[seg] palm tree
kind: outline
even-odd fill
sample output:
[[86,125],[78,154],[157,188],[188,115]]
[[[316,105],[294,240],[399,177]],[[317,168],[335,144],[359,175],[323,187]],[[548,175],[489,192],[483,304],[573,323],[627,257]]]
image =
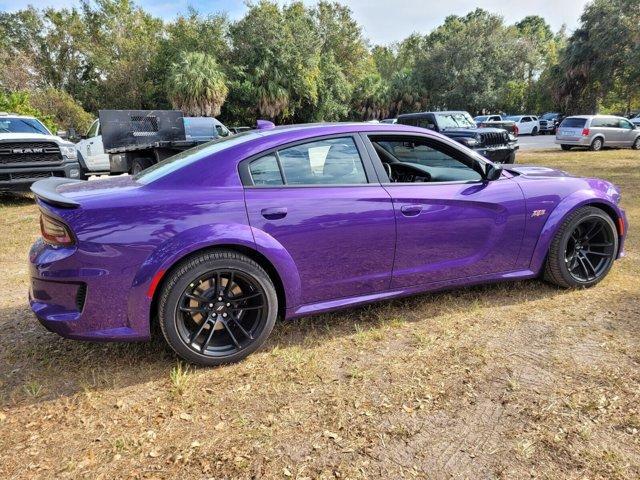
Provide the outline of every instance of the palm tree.
[[220,110],[225,101],[229,91],[226,82],[226,78],[213,57],[201,52],[184,53],[179,61],[171,65],[168,81],[168,94],[174,108],[181,110],[185,115],[194,116],[216,116],[220,114]]

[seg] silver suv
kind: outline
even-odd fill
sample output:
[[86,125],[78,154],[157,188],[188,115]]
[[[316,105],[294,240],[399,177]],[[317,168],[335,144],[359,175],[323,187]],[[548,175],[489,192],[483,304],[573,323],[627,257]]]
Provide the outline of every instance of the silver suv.
[[587,115],[583,116],[573,116],[565,118],[557,129],[555,143],[560,144],[563,150],[569,150],[573,147],[587,147],[593,151],[598,151],[605,147],[630,147],[636,150],[640,149],[640,129],[628,120],[622,117],[599,115]]

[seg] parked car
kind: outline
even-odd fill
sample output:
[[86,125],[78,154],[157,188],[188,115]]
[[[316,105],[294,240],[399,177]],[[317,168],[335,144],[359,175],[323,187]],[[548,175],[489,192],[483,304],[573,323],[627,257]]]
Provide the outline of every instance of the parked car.
[[548,112],[539,117],[540,129],[540,134],[555,134],[557,129],[561,122],[564,117],[561,113],[555,112]]
[[502,116],[500,115],[481,115],[473,118],[474,122],[479,126],[478,124],[486,122],[498,122],[502,121]]
[[635,117],[631,119],[630,122],[636,126],[636,127],[640,127],[640,117]]
[[519,135],[531,135],[536,136],[540,131],[540,123],[537,116],[527,115],[518,115],[514,116],[509,116],[505,117],[505,120],[511,121],[515,122],[518,128]]
[[598,151],[605,147],[629,147],[637,150],[640,149],[640,129],[630,121],[622,117],[599,115],[570,116],[563,120],[556,134],[555,144],[560,144],[563,150],[569,150],[574,147],[586,147],[593,151]]
[[404,125],[353,123],[264,128],[212,141],[174,156],[136,175],[88,181],[47,179],[32,186],[41,214],[42,237],[30,248],[30,307],[47,328],[69,338],[104,341],[149,339],[152,319],[156,317],[165,339],[180,357],[197,364],[214,365],[239,360],[259,348],[270,334],[278,315],[286,319],[453,286],[541,277],[561,287],[589,287],[603,279],[623,250],[627,224],[617,188],[605,180],[575,177],[553,169],[536,166],[499,166],[442,134]]
[[35,117],[0,112],[0,191],[28,191],[31,184],[39,179],[51,177],[80,178],[80,168],[77,160],[75,147],[72,143],[54,135]]
[[388,118],[380,121],[380,123],[389,124],[396,124],[397,122],[397,118]]
[[[180,112],[169,111],[173,122],[165,128],[170,131],[172,136],[168,143],[160,143],[158,127],[162,122],[157,120],[164,111],[104,110],[99,114],[109,123],[107,146],[103,143],[101,119],[96,120],[89,129],[86,135],[76,146],[83,176],[107,174],[136,173],[160,160],[177,152],[222,136],[226,136],[231,133],[223,124],[213,117],[183,117]],[[111,153],[117,153],[116,160],[112,165]],[[113,141],[119,142],[114,146]]]
[[515,122],[506,120],[499,121],[491,121],[477,122],[476,125],[480,128],[499,128],[505,130],[515,138],[519,133],[518,126]]
[[515,163],[516,150],[518,150],[517,139],[501,128],[478,128],[468,112],[461,111],[444,111],[440,112],[425,112],[399,115],[397,120],[399,124],[421,127],[441,133],[470,148],[494,162],[501,163]]

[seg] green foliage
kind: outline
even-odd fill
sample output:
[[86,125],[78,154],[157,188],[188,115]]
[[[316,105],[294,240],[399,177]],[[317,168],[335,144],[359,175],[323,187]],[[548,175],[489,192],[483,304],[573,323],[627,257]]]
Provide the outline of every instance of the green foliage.
[[67,131],[72,128],[79,132],[86,132],[90,126],[94,119],[92,115],[85,111],[71,95],[64,91],[53,88],[38,90],[33,93],[31,99],[31,104],[45,115],[50,116],[59,128]]
[[168,79],[168,94],[174,108],[182,110],[185,115],[194,116],[218,116],[228,93],[228,89],[225,78],[216,61],[212,56],[199,52],[189,52],[182,55],[179,60],[171,66]]
[[18,114],[28,116],[32,116],[38,119],[54,134],[57,130],[57,125],[52,117],[43,113],[32,105],[30,101],[29,93],[25,91],[17,91],[6,94],[0,91],[0,111]]

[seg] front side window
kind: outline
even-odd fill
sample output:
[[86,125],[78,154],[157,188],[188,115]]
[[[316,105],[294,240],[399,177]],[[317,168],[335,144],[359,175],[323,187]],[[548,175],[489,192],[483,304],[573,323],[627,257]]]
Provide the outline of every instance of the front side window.
[[249,168],[254,185],[331,185],[366,184],[367,180],[363,164],[354,141],[350,136],[343,138],[334,138],[310,142],[286,148],[260,158],[252,162]]
[[376,136],[371,136],[370,140],[389,178],[391,183],[411,183],[466,182],[481,181],[481,175],[468,165],[459,159],[463,154],[449,146],[433,140],[420,137]]
[[97,135],[98,127],[99,122],[96,120],[91,126],[88,131],[86,136],[89,138],[95,137]]
[[619,122],[619,128],[628,129],[632,129],[633,127],[633,125],[628,121],[624,119],[620,119]]

